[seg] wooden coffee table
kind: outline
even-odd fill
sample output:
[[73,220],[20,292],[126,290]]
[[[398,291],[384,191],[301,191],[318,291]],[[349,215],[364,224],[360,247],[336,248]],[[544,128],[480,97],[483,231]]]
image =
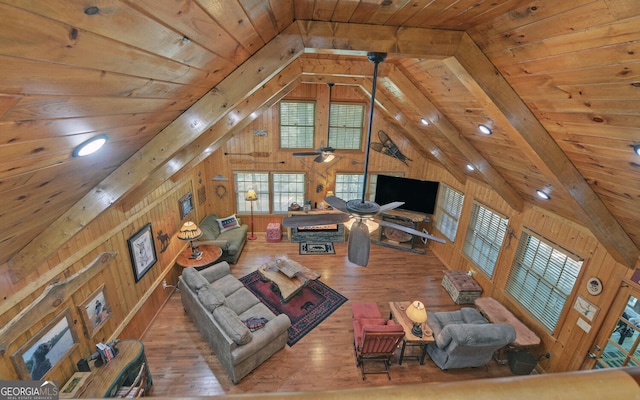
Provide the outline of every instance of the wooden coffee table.
[[320,274],[296,262],[285,257],[281,257],[273,261],[263,264],[257,270],[263,279],[270,281],[272,284],[272,288],[279,292],[283,302],[287,302],[312,280],[318,279]]
[[393,319],[403,327],[405,334],[399,359],[399,364],[402,364],[403,359],[406,346],[420,346],[422,351],[420,356],[415,357],[420,361],[420,365],[423,365],[426,354],[426,345],[435,342],[431,328],[425,323],[422,324],[422,329],[423,333],[422,337],[417,337],[412,333],[413,323],[406,314],[405,311],[412,301],[406,301],[402,302],[389,302],[390,312],[390,319]]

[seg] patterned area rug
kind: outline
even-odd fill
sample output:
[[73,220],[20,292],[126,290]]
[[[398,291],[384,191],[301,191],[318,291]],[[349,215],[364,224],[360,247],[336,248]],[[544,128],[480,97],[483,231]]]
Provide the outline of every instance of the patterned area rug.
[[329,242],[330,243],[306,243],[304,242],[299,244],[299,254],[304,255],[329,254],[335,254],[335,249],[333,243]]
[[277,315],[283,313],[290,317],[292,324],[288,333],[288,343],[291,347],[347,301],[345,297],[318,280],[313,280],[287,303],[283,304],[279,295],[271,290],[271,282],[262,282],[259,273],[255,271],[239,279],[253,293],[273,312]]

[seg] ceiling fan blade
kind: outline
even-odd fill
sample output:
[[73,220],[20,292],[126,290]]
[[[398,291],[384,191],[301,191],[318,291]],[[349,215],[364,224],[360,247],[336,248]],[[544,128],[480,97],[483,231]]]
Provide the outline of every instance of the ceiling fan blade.
[[378,212],[384,212],[393,209],[397,208],[404,204],[404,202],[402,202],[396,201],[398,202],[393,202],[383,205],[380,206],[380,211]]
[[382,220],[376,220],[380,225],[403,231],[414,235],[422,237],[441,243],[447,243],[444,239],[431,235],[425,233],[403,225],[397,224]]
[[306,157],[317,156],[321,153],[315,151],[313,152],[295,152],[294,151],[293,156],[300,157]]
[[291,228],[309,226],[324,225],[344,223],[349,219],[349,215],[345,214],[320,214],[316,215],[297,215],[289,217],[283,218],[282,225],[287,228]]
[[346,202],[343,200],[335,196],[327,196],[329,197],[325,197],[324,201],[326,202],[335,209],[336,209],[344,213],[348,213],[346,206]]
[[350,230],[348,242],[348,260],[353,263],[360,266],[367,266],[370,252],[370,239],[368,226],[360,219],[356,219],[353,224]]

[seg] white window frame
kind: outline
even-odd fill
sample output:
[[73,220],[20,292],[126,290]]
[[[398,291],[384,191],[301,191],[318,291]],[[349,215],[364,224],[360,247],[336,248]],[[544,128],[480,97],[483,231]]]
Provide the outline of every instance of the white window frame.
[[[306,177],[305,173],[291,172],[246,171],[236,171],[234,174],[234,183],[236,199],[236,212],[240,214],[248,214],[251,210],[251,202],[245,200],[246,193],[250,189],[254,189],[259,200],[253,202],[253,210],[254,214],[287,213],[289,204],[296,201],[299,204],[303,204],[306,193]],[[282,203],[282,195],[281,191],[277,186],[277,181],[276,177],[282,177],[286,175],[297,177],[297,182],[292,182],[292,185],[287,185],[286,196],[288,204]],[[296,189],[302,189],[302,193],[296,192]],[[278,205],[274,204],[278,201]]]
[[552,242],[525,228],[521,235],[517,252],[508,277],[505,291],[527,310],[544,326],[551,332],[554,331],[568,299],[572,292],[583,265],[582,259]]
[[506,232],[508,224],[508,219],[494,211],[475,201],[474,200],[471,218],[468,227],[463,248],[463,253],[483,272],[490,278],[492,278]]
[[453,243],[456,237],[461,213],[464,202],[464,193],[456,190],[442,183],[441,182],[436,208],[436,212],[434,220],[434,227]]
[[[284,100],[279,103],[280,123],[280,148],[285,149],[314,149],[316,103],[311,101],[296,101]],[[296,111],[307,107],[312,107],[311,113],[296,113],[296,115],[290,115]],[[287,112],[290,105],[291,110]]]
[[[281,172],[271,174],[273,198],[272,207],[273,213],[287,213],[291,203],[304,204],[307,183],[305,173]],[[280,178],[289,178],[285,181]]]
[[331,103],[330,108],[328,139],[328,146],[338,149],[355,150],[360,150],[362,146],[362,141],[364,124],[365,106],[363,103]]

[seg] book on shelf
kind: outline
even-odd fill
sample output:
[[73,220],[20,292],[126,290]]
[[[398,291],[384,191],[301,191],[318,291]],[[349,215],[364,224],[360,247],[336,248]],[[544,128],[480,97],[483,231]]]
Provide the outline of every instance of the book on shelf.
[[105,364],[106,363],[107,363],[113,359],[115,355],[115,353],[112,347],[108,345],[102,343],[98,343],[97,342],[96,347]]

